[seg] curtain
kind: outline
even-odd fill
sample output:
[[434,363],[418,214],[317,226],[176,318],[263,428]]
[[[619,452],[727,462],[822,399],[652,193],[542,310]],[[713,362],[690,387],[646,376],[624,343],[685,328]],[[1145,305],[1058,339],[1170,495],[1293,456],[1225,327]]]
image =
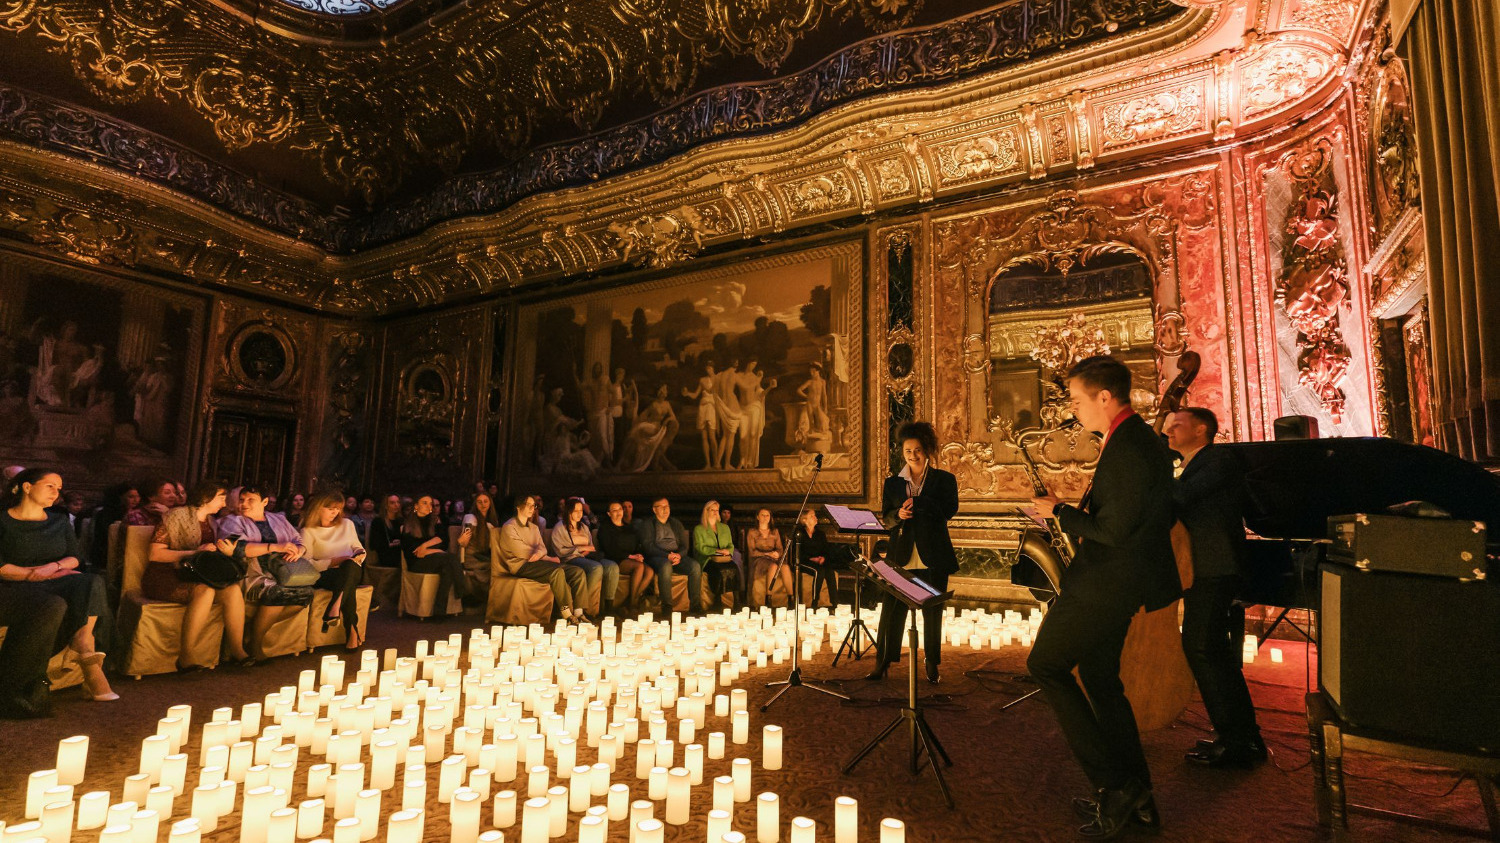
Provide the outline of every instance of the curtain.
[[1500,460],[1500,3],[1495,0],[1422,0],[1398,45],[1412,83],[1429,283],[1434,411],[1441,446],[1464,457],[1486,461]]

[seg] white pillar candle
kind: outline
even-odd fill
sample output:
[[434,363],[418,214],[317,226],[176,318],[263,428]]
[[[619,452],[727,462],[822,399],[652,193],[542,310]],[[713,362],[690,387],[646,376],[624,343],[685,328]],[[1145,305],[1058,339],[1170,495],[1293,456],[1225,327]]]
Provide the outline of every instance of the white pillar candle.
[[667,780],[668,768],[656,766],[649,771],[648,780],[648,798],[654,801],[659,801],[665,799],[667,795]]
[[515,824],[517,816],[517,796],[514,790],[502,790],[493,797],[492,804],[493,813],[492,824],[496,827],[502,829],[510,828]]
[[[714,715],[721,718],[728,716],[730,711],[730,701],[728,695],[719,694],[714,696]],[[712,842],[717,843],[717,841]]]
[[253,745],[247,741],[238,741],[230,744],[230,749],[228,769],[228,778],[237,782],[245,781],[246,772],[253,762]]
[[402,792],[402,809],[409,811],[424,811],[426,804],[426,778],[410,778],[404,781]]
[[454,794],[450,807],[451,843],[477,843],[482,803],[480,796],[472,790],[464,789]]
[[45,791],[59,784],[59,770],[53,769],[33,772],[28,776],[25,806],[25,815],[27,819],[38,819],[44,806],[42,799]]
[[[99,843],[133,843],[132,827],[128,824],[107,825],[103,828],[99,837]],[[33,824],[24,822],[23,826]],[[36,824],[39,830],[39,823]]]
[[650,739],[644,739],[636,743],[636,759],[635,770],[637,779],[644,779],[648,777],[651,767],[656,766],[655,742]]
[[737,711],[748,710],[748,692],[744,689],[732,689],[730,696],[731,702],[730,711]]
[[576,765],[569,771],[568,792],[569,796],[568,811],[575,813],[583,813],[590,805],[590,799],[592,788],[590,767],[583,765]]
[[373,789],[363,789],[357,795],[355,801],[354,816],[360,823],[360,840],[365,841],[372,840],[378,833],[381,809],[381,791]]
[[[747,843],[748,838],[741,832],[731,830],[725,833],[721,838],[722,843]],[[715,841],[715,843],[720,843],[720,841]]]
[[577,765],[577,748],[576,741],[571,738],[565,737],[557,741],[555,754],[557,770],[559,774]]
[[630,840],[635,841],[638,837],[640,823],[654,818],[654,803],[647,800],[635,800],[630,805],[629,818]]
[[268,843],[294,843],[296,836],[298,813],[295,809],[281,808],[271,812],[268,819],[267,838]]
[[714,760],[722,759],[725,755],[726,751],[726,741],[724,732],[709,732],[707,750],[709,759]]
[[422,812],[418,810],[402,810],[394,813],[389,817],[387,828],[387,843],[421,843],[422,831]]
[[140,761],[138,773],[149,775],[153,784],[158,780],[163,760],[171,751],[170,739],[164,735],[154,734],[143,739],[141,746]]
[[77,829],[82,830],[90,830],[103,827],[109,805],[110,795],[108,791],[91,791],[79,798],[76,817]]
[[568,817],[568,792],[566,787],[562,785],[556,785],[548,790],[547,794],[548,802],[548,836],[554,838],[562,836],[566,832]]
[[668,740],[664,740],[656,743],[656,759],[655,766],[660,766],[670,768],[674,766],[675,754],[675,742]]
[[905,843],[905,827],[902,821],[892,818],[884,818],[880,824],[880,838],[879,843]]
[[732,776],[720,776],[713,779],[712,804],[713,809],[725,811],[732,814],[734,810],[735,798],[735,785]]
[[438,801],[443,804],[450,802],[454,791],[462,785],[465,772],[464,757],[460,755],[454,755],[442,760],[440,767]]
[[315,764],[308,767],[307,776],[306,794],[310,797],[324,797],[327,793],[327,786],[332,770],[331,764]]
[[393,740],[381,740],[371,746],[371,756],[370,787],[379,790],[388,790],[394,786],[397,757],[397,743]]
[[597,816],[586,816],[579,822],[579,843],[605,843],[607,832],[607,819]]
[[508,782],[515,780],[518,762],[519,739],[513,734],[497,736],[495,743],[497,750],[497,759],[493,769],[495,781]]
[[835,799],[835,843],[856,843],[857,839],[858,815],[858,804],[856,800],[847,796],[840,796]]
[[684,719],[679,721],[678,728],[677,742],[685,745],[693,742],[696,737],[696,725],[692,719]]
[[75,803],[69,799],[49,802],[43,806],[40,819],[42,835],[50,843],[67,843],[70,839],[73,826]]
[[790,843],[815,843],[815,824],[812,819],[798,816],[793,818],[791,822]]
[[159,785],[149,789],[145,805],[146,809],[156,811],[160,816],[169,817],[173,814],[174,793],[171,788],[164,785]]
[[360,823],[358,819],[350,817],[338,820],[335,824],[332,843],[359,843],[360,837]]
[[216,816],[220,817],[233,812],[238,790],[238,784],[230,779],[219,783],[217,790]]
[[608,766],[613,773],[618,758],[621,741],[618,735],[608,734],[600,737],[598,744],[598,761]]
[[778,770],[782,768],[783,730],[779,725],[766,725],[763,730],[763,767],[768,770]]
[[776,793],[764,792],[757,797],[757,843],[779,843],[779,801]]
[[719,843],[725,834],[731,830],[732,812],[717,808],[708,812],[707,819],[707,831],[706,840],[710,843]]
[[363,764],[342,764],[338,769],[338,774],[333,784],[334,793],[333,816],[340,819],[353,816],[355,798],[364,787],[363,776]]
[[749,725],[749,712],[743,709],[732,712],[732,742],[737,745],[742,745],[748,743]]
[[161,817],[157,812],[147,809],[136,812],[131,818],[132,839],[133,843],[156,843],[159,833]]
[[253,765],[246,770],[244,782],[245,788],[252,789],[270,785],[270,770],[268,766],[264,765]]
[[176,822],[171,826],[167,843],[201,843],[202,830],[201,823],[195,819],[189,818]]
[[89,738],[86,734],[62,739],[58,745],[56,767],[59,784],[76,785],[81,783],[85,775],[89,743]]
[[325,801],[320,798],[303,800],[299,805],[297,817],[296,832],[297,838],[305,840],[318,837],[322,834],[326,816]]
[[751,797],[751,763],[749,759],[743,758],[737,758],[732,761],[731,770],[734,786],[734,799],[736,803],[749,801]]
[[481,801],[488,801],[490,794],[492,781],[490,770],[483,768],[477,768],[470,771],[467,783],[467,787],[479,795]]
[[477,839],[481,843],[504,843],[504,836],[503,832],[496,830],[490,830],[480,834]]
[[610,820],[616,822],[628,819],[629,803],[629,787],[622,783],[610,784],[606,800],[606,806],[608,810],[608,816]]
[[[194,788],[190,809],[191,818],[198,820],[202,831],[213,831],[217,826],[217,821],[220,814],[219,809],[219,788],[217,784],[211,785],[204,784]],[[80,828],[82,828],[82,818],[80,814]]]
[[122,802],[113,804],[109,807],[104,828],[123,825],[129,827],[130,819],[139,807],[136,803],[128,801]]
[[687,769],[682,767],[675,767],[668,772],[667,791],[667,802],[665,814],[666,822],[673,825],[683,825],[687,823],[690,815],[691,775]]
[[1270,652],[1271,660],[1273,664],[1280,664],[1284,662],[1284,654],[1281,648],[1271,647]]
[[528,777],[527,797],[532,798],[544,796],[550,785],[550,768],[543,765],[536,765],[529,770]]
[[607,795],[610,784],[610,771],[608,765],[601,763],[597,763],[589,768],[590,772],[589,779],[589,791],[591,797],[603,797]]
[[660,820],[648,819],[637,824],[635,843],[664,843],[664,825]]

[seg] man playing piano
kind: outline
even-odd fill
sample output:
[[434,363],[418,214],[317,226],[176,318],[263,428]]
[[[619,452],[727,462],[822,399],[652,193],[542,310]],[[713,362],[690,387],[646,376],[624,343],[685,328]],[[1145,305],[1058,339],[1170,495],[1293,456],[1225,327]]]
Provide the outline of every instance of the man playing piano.
[[1097,792],[1093,797],[1074,800],[1075,811],[1087,821],[1078,831],[1089,839],[1114,839],[1133,821],[1154,828],[1160,823],[1151,793],[1150,775],[1132,709],[1120,678],[1121,654],[1132,617],[1143,604],[1149,610],[1162,609],[1178,597],[1181,587],[1171,546],[1172,504],[1172,467],[1166,445],[1132,409],[1129,401],[1131,374],[1127,366],[1105,355],[1082,360],[1069,371],[1067,383],[1073,413],[1084,428],[1104,436],[1091,490],[1077,508],[1049,496],[1032,499],[1039,516],[1056,514],[1063,530],[1080,541],[1077,555],[1063,576],[1058,597],[1046,615],[1028,659],[1028,669],[1055,710],[1070,748]]
[[1218,740],[1202,742],[1186,759],[1211,767],[1248,769],[1267,756],[1255,719],[1255,711],[1243,674],[1232,618],[1233,601],[1241,589],[1245,563],[1244,498],[1244,470],[1237,456],[1213,444],[1219,425],[1214,413],[1204,408],[1188,407],[1172,414],[1164,429],[1169,447],[1182,457],[1173,494],[1177,517],[1189,531],[1194,578],[1184,597],[1182,636],[1184,650]]

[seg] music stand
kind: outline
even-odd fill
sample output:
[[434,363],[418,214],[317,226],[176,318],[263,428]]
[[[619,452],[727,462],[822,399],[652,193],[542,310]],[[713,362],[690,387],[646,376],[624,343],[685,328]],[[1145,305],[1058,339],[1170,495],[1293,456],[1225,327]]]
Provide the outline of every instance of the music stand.
[[[857,558],[849,567],[855,578],[854,599],[854,619],[843,641],[835,653],[831,666],[836,667],[846,650],[853,660],[860,660],[870,647],[875,646],[875,637],[862,620],[861,585],[864,578],[863,569]],[[873,511],[856,509],[829,503],[825,508],[840,534],[855,535],[862,542],[868,538],[888,535],[887,530]],[[870,561],[870,554],[861,552],[861,556],[867,565]]]
[[[886,592],[906,605],[909,613],[908,644],[910,651],[908,661],[908,701],[894,720],[866,745],[843,767],[842,772],[847,775],[886,738],[904,723],[909,727],[909,771],[915,776],[925,765],[932,769],[948,809],[954,808],[954,802],[937,759],[941,758],[944,766],[952,766],[951,759],[925,719],[917,689],[918,616],[926,609],[939,608],[953,596],[952,592],[940,593],[904,570],[895,568],[884,562],[877,562],[870,565],[874,580]],[[919,763],[924,751],[926,758]]]

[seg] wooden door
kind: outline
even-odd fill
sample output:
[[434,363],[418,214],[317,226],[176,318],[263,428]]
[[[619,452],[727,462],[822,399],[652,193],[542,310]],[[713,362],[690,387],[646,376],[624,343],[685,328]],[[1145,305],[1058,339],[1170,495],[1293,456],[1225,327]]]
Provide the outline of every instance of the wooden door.
[[290,476],[291,447],[295,422],[287,419],[259,417],[232,413],[217,413],[214,418],[205,476],[234,485],[256,482],[280,491]]

